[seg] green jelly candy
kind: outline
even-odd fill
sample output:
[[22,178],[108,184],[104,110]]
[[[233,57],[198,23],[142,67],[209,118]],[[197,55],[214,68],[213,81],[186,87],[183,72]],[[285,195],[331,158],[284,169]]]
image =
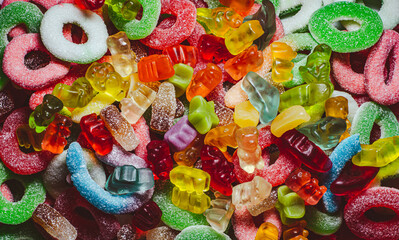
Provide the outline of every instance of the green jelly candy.
[[380,180],[394,176],[399,175],[399,158],[394,161],[383,167],[381,167],[376,177]]
[[0,162],[0,185],[6,181],[11,179],[16,180],[22,183],[25,188],[25,192],[21,200],[17,202],[10,202],[0,193],[0,223],[15,225],[22,223],[28,220],[32,215],[37,206],[45,201],[46,191],[43,184],[38,176],[26,176],[18,175],[13,173]]
[[182,231],[176,236],[175,240],[190,240],[194,239],[199,240],[231,240],[231,238],[227,235],[223,233],[220,233],[216,231],[212,228],[208,226],[203,226],[199,225],[201,226],[191,226],[186,228]]
[[[24,24],[27,28],[29,33],[38,33],[40,28],[40,24],[43,17],[43,14],[37,6],[31,3],[27,2],[14,2],[4,7],[0,12],[0,67],[2,66],[4,51],[9,42],[7,36],[10,30],[14,27],[20,24]],[[1,67],[0,68],[0,92],[8,82],[8,77],[4,73]]]
[[38,232],[31,221],[29,221],[22,224],[13,226],[7,225],[0,226],[0,240],[44,240],[44,238]]
[[137,0],[142,6],[143,10],[143,14],[141,20],[134,19],[132,20],[128,20],[123,17],[120,11],[123,4],[126,0],[107,0],[109,19],[113,22],[115,26],[118,30],[126,32],[127,37],[132,40],[142,39],[150,35],[155,28],[157,24],[160,15],[161,9],[161,0]]
[[135,193],[141,191],[145,191],[152,188],[154,185],[154,179],[153,174],[151,170],[147,168],[140,168],[138,169],[131,165],[120,166],[116,167],[113,173],[109,177],[105,185],[105,189],[113,194],[119,195]]
[[139,0],[128,0],[124,2],[121,9],[121,13],[123,17],[124,18],[128,20],[132,20],[136,18],[137,14],[139,11],[141,7],[141,4],[137,1]]
[[185,210],[183,210],[176,206],[172,202],[172,193],[173,185],[168,181],[161,182],[157,181],[155,188],[155,191],[153,197],[153,201],[157,203],[160,208],[162,212],[161,220],[168,226],[173,229],[180,231],[188,227],[198,225],[209,225],[206,218],[203,214],[195,214]]
[[[325,6],[314,13],[309,23],[309,31],[317,42],[329,45],[333,51],[342,53],[355,52],[366,49],[374,45],[379,39],[383,32],[383,23],[377,12],[372,9],[360,4],[342,1],[344,2],[336,2]],[[333,26],[333,23],[342,19],[347,20],[352,20],[361,23],[361,27],[356,31],[343,31],[339,30]]]
[[319,44],[314,48],[312,53],[307,57],[306,65],[299,67],[299,71],[306,83],[318,82],[322,82],[330,84],[333,89],[333,87],[329,79],[330,71],[330,59],[332,51],[328,45],[324,44]]
[[193,71],[194,71],[192,67],[181,63],[177,64],[176,63],[173,67],[175,71],[175,75],[170,78],[167,80],[175,86],[176,96],[177,97],[178,97],[182,96],[185,92],[190,82],[193,75]]
[[324,213],[318,210],[315,207],[311,206],[307,206],[306,209],[306,213],[304,218],[307,222],[307,224],[306,228],[311,231],[319,235],[329,235],[333,234],[338,231],[343,221],[341,214],[342,213],[333,214],[335,215],[331,214]]
[[302,124],[302,125],[299,126],[302,127],[308,124],[313,123],[321,119],[321,118],[325,111],[325,101],[322,101],[322,102],[314,104],[315,105],[304,107],[306,112],[308,113],[310,117],[311,117],[309,121]]
[[214,101],[207,102],[202,96],[197,95],[191,100],[189,108],[188,120],[195,128],[200,134],[206,134],[211,128],[216,127],[219,123],[219,119],[215,112]]
[[303,217],[305,214],[305,205],[304,201],[300,196],[285,185],[278,187],[278,202],[277,202],[275,207],[280,213],[280,217],[283,224],[288,225],[296,221],[295,220],[295,219],[299,219]]
[[380,105],[374,102],[367,102],[362,104],[357,111],[353,120],[350,133],[351,135],[358,134],[360,135],[360,144],[370,144],[370,135],[372,128],[375,123],[380,126],[381,130],[381,138],[393,137],[399,135],[399,124],[396,117],[390,109],[385,106]]

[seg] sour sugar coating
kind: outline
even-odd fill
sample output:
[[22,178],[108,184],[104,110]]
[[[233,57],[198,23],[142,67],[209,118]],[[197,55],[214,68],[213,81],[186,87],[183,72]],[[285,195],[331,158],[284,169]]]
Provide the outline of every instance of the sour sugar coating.
[[216,231],[212,228],[208,226],[198,225],[199,226],[195,226],[187,227],[176,236],[175,240],[187,240],[191,239],[206,240],[231,240],[231,239],[228,235]]
[[[344,211],[344,219],[349,229],[356,235],[361,238],[373,240],[398,239],[399,237],[399,216],[398,218],[399,210],[399,190],[394,188],[382,187],[375,187],[367,190],[350,199],[346,205]],[[379,207],[392,209],[396,213],[395,217],[389,220],[381,222],[377,222],[369,219],[365,214],[368,210]]]
[[166,132],[173,126],[173,122],[175,115],[176,111],[176,107],[175,89],[172,83],[167,82],[163,82],[160,86],[155,99],[152,105],[151,119],[150,126],[153,129],[162,132]]
[[167,226],[160,226],[162,227],[157,227],[148,231],[146,234],[146,239],[149,240],[174,240],[176,236],[177,236],[179,232],[170,228]]
[[29,153],[25,153],[20,150],[17,138],[16,131],[19,126],[28,122],[29,114],[29,108],[20,108],[11,113],[6,120],[3,128],[0,135],[0,157],[7,168],[14,172],[18,174],[24,175],[28,175],[40,172],[46,169],[49,162],[55,155],[47,151],[35,152]]
[[146,191],[125,195],[113,195],[102,188],[93,181],[88,173],[87,166],[84,160],[82,149],[78,143],[74,141],[70,146],[68,150],[66,163],[71,174],[71,179],[76,188],[84,198],[85,198],[94,206],[107,213],[114,214],[119,214],[132,212],[141,207],[144,203],[150,199],[153,193],[153,188]]
[[122,115],[114,104],[102,109],[100,115],[101,118],[104,122],[105,126],[110,132],[116,141],[127,151],[131,151],[135,149],[139,144],[139,140],[136,136],[132,126]]
[[311,206],[306,206],[306,212],[304,218],[307,222],[308,223],[306,227],[306,228],[315,233],[319,235],[330,235],[338,231],[344,221],[341,213],[331,214],[320,211],[315,207]]
[[373,102],[366,102],[360,106],[353,120],[350,135],[359,134],[360,136],[360,144],[370,144],[370,134],[374,123],[380,126],[381,130],[381,138],[393,137],[399,135],[399,124],[395,116],[389,108],[385,107]]
[[[10,4],[3,8],[0,12],[0,20],[1,24],[0,29],[0,65],[2,65],[4,51],[9,42],[7,35],[11,29],[19,24],[23,23],[27,27],[28,31],[34,33],[38,33],[40,28],[40,24],[43,17],[42,13],[38,7],[31,3],[25,2],[16,2]],[[6,85],[8,81],[8,77],[4,73],[2,67],[0,70],[0,89],[3,89]]]
[[[371,50],[370,54],[368,55],[364,70],[365,82],[365,86],[367,93],[373,101],[383,105],[391,105],[399,102],[399,66],[399,42],[399,33],[392,30],[385,30],[379,41]],[[388,74],[384,72],[388,70]],[[386,67],[389,66],[389,71]]]
[[[5,49],[3,59],[3,71],[15,84],[29,90],[38,90],[46,87],[56,82],[67,74],[69,70],[70,64],[62,61],[56,58],[48,52],[41,42],[39,34],[33,33],[20,35],[12,39]],[[33,52],[33,53],[41,52],[45,54],[48,61],[48,63],[32,68],[25,65],[27,55]]]
[[164,138],[164,139],[168,144],[171,148],[173,152],[176,152],[181,151],[184,149],[194,140],[198,133],[188,120],[188,116],[186,115],[185,115],[174,125],[165,133]]
[[[90,63],[99,59],[106,53],[107,49],[106,41],[108,37],[106,26],[100,16],[88,10],[82,10],[71,4],[63,4],[61,5],[56,5],[48,10],[43,17],[40,28],[41,37],[44,45],[54,56],[62,60],[82,64]],[[62,33],[62,29],[65,23],[68,23],[73,22],[80,26],[88,36],[88,42],[81,44],[76,44],[67,40]]]
[[[333,51],[342,53],[359,51],[373,46],[378,40],[382,33],[383,29],[383,23],[377,12],[365,6],[355,3],[347,2],[336,2],[323,7],[316,11],[312,16],[309,23],[309,31],[317,42],[329,45]],[[360,30],[347,32],[336,29],[331,23],[342,18],[349,20],[353,20],[357,22],[361,22]]]

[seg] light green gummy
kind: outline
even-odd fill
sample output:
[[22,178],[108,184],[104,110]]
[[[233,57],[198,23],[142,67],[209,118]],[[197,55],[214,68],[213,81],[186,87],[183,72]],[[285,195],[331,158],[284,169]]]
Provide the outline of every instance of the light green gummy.
[[[14,2],[4,7],[0,12],[0,67],[2,66],[4,51],[9,42],[7,36],[10,30],[17,25],[22,23],[26,25],[28,32],[33,33],[38,33],[40,28],[40,24],[43,17],[43,14],[37,6],[31,3],[27,2],[21,2],[17,1],[19,2]],[[5,87],[9,80],[8,78],[4,73],[1,67],[0,68],[0,91]]]
[[214,101],[207,102],[202,96],[196,95],[198,96],[193,97],[190,103],[189,109],[188,120],[200,134],[206,134],[211,128],[216,127],[219,123],[219,119],[215,112]]
[[0,185],[6,181],[12,179],[17,180],[23,184],[25,188],[25,193],[21,200],[17,202],[10,202],[0,193],[0,223],[15,225],[22,223],[28,220],[32,215],[37,206],[45,201],[46,191],[42,182],[38,176],[24,176],[15,174],[12,172],[1,163],[0,164]]
[[[383,23],[377,12],[367,7],[360,4],[342,1],[344,2],[336,2],[325,6],[314,13],[309,23],[309,31],[318,43],[324,43],[330,46],[333,51],[342,53],[355,52],[371,47],[378,41],[383,31]],[[334,27],[333,23],[341,19],[348,20],[353,20],[362,24],[361,25],[360,29],[356,31],[341,31]]]
[[108,14],[110,19],[118,30],[126,32],[127,37],[132,40],[142,39],[150,35],[155,28],[157,24],[160,15],[161,9],[161,0],[138,0],[142,6],[143,10],[143,14],[141,20],[134,19],[132,20],[128,20],[122,17],[122,16],[119,12],[119,3],[125,0],[111,0],[108,6]]
[[278,187],[278,202],[277,202],[275,207],[280,213],[280,217],[283,224],[288,225],[292,223],[297,219],[298,219],[302,218],[305,214],[305,205],[304,201],[298,194],[294,192],[285,185]]
[[324,213],[316,209],[315,207],[311,206],[306,206],[306,213],[304,219],[306,220],[307,224],[306,228],[311,231],[319,235],[329,235],[333,234],[338,231],[342,223],[342,218],[341,213],[333,214],[335,215],[331,214]]
[[223,233],[220,233],[216,231],[212,228],[208,226],[191,226],[187,228],[186,228],[176,236],[175,240],[193,240],[191,239],[200,240],[231,240],[231,238],[227,235]]
[[394,161],[383,167],[381,167],[376,177],[380,180],[394,176],[399,175],[399,158]]
[[25,223],[18,225],[13,226],[7,225],[0,226],[0,240],[44,240],[44,239],[38,232],[31,222],[30,221]]
[[380,105],[374,102],[366,102],[360,106],[360,107],[357,111],[352,123],[350,134],[352,135],[356,134],[360,134],[360,144],[370,144],[370,134],[374,123],[380,126],[381,132],[381,138],[393,137],[399,135],[399,124],[396,117],[393,113],[388,107]]
[[177,64],[176,63],[173,67],[175,71],[175,75],[168,79],[169,83],[170,82],[175,86],[176,96],[177,97],[178,97],[182,96],[185,92],[190,82],[193,75],[193,71],[194,71],[192,67],[181,63]]
[[200,225],[209,225],[206,218],[203,214],[195,214],[191,212],[181,209],[174,205],[171,200],[173,185],[168,181],[162,182],[157,182],[155,187],[155,191],[153,197],[153,201],[157,203],[160,208],[162,212],[161,220],[168,226],[173,229],[181,231],[186,228],[191,226]]

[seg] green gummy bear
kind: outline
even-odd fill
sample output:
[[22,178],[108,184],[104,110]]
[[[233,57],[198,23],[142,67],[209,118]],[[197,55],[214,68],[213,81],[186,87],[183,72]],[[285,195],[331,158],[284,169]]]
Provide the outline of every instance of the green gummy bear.
[[62,110],[64,106],[63,105],[62,101],[56,97],[50,94],[46,94],[43,99],[43,103],[37,106],[34,111],[30,114],[29,120],[29,124],[30,128],[35,129],[36,132],[39,133],[43,132],[47,127],[54,119],[55,113],[56,113]]
[[207,102],[202,96],[197,95],[191,100],[189,108],[188,120],[195,128],[200,134],[206,134],[211,128],[216,127],[219,123],[219,119],[215,112],[214,101]]
[[335,215],[331,214],[324,213],[318,210],[313,206],[306,206],[306,213],[304,219],[306,220],[307,224],[306,228],[315,233],[319,235],[329,235],[333,234],[338,231],[343,221],[341,213],[333,214]]
[[55,87],[52,93],[54,95],[60,99],[66,107],[73,108],[78,108],[76,107],[82,108],[88,104],[93,98],[97,93],[93,88],[89,81],[85,77],[81,77],[76,80],[71,86],[64,84],[58,83]]
[[276,204],[276,209],[280,212],[280,216],[283,224],[288,225],[296,221],[295,220],[295,219],[299,219],[303,217],[305,214],[305,205],[304,201],[298,194],[294,192],[285,185],[278,187],[278,201]]
[[182,96],[185,92],[190,82],[193,75],[193,71],[194,71],[192,67],[181,63],[177,64],[176,63],[173,67],[175,71],[175,75],[170,78],[167,80],[175,86],[176,96],[177,97],[178,97]]

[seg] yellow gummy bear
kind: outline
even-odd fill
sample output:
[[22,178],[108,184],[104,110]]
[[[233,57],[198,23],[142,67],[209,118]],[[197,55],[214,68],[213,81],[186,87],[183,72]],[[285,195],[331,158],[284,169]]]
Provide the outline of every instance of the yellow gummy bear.
[[170,181],[175,185],[182,191],[186,191],[189,193],[196,192],[197,194],[201,194],[205,191],[209,191],[210,181],[210,175],[206,172],[200,169],[192,168],[185,166],[176,166],[170,173]]
[[246,101],[236,105],[233,117],[234,117],[234,122],[242,128],[252,126],[256,127],[258,125],[259,121],[259,113],[255,108],[250,102],[251,101]]
[[304,107],[297,105],[296,105],[286,109],[278,115],[276,117],[272,122],[271,125],[271,130],[272,134],[278,137],[281,137],[285,132],[294,128],[305,122],[309,122],[310,118],[309,114],[306,111]]

